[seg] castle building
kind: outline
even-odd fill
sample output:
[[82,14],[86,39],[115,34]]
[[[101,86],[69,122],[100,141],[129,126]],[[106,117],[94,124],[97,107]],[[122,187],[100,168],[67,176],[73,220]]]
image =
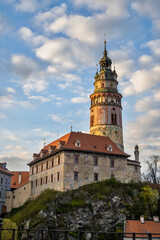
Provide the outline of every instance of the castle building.
[[116,71],[111,69],[112,62],[108,55],[106,48],[106,42],[104,42],[104,49],[103,56],[100,61],[100,72],[97,71],[94,84],[95,88],[94,93],[91,94],[90,121],[90,134],[78,132],[71,132],[47,145],[38,153],[33,153],[33,160],[28,164],[30,168],[31,196],[34,197],[47,188],[63,191],[77,188],[83,185],[102,180],[107,179],[113,176],[123,182],[127,182],[131,180],[139,181],[141,178],[139,156],[139,150],[137,144],[135,147],[135,160],[127,159],[131,156],[124,152],[123,140],[122,117],[122,109],[121,102],[122,96],[118,91],[117,86],[118,84]]
[[98,74],[98,69],[95,76],[95,80],[94,84],[95,88],[94,92],[90,96],[91,100],[90,115],[90,134],[92,134],[110,137],[115,144],[123,151],[124,149],[123,144],[123,140],[122,117],[122,108],[121,103],[122,95],[118,92],[117,87],[118,83],[117,78],[117,74],[114,68],[112,72],[111,66],[112,62],[110,58],[108,57],[106,47],[106,40],[104,43],[104,49],[103,56],[100,61],[100,71]]

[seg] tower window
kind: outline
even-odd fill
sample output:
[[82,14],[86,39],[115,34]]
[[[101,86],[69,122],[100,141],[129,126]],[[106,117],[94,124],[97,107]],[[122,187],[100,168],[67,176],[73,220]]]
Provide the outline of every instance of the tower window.
[[61,180],[60,179],[60,172],[57,172],[57,181]]
[[51,181],[53,184],[53,174],[51,174]]
[[91,116],[90,123],[91,128],[94,124],[94,116]]
[[104,87],[104,83],[102,83],[101,87],[103,88]]
[[77,181],[78,181],[78,172],[76,170],[74,173],[74,180]]

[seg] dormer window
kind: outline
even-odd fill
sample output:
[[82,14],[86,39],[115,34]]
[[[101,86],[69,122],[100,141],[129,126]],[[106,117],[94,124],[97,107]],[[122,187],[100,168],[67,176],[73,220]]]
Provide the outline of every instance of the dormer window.
[[78,138],[75,143],[76,148],[77,147],[81,147],[81,142]]
[[63,141],[59,141],[58,144],[58,149],[59,149],[66,143]]
[[107,147],[108,152],[109,151],[112,152],[113,150],[113,148],[111,144]]

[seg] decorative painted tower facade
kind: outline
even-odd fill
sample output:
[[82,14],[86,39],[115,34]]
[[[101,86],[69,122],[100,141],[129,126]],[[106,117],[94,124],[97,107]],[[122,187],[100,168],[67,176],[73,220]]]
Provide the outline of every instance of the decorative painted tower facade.
[[96,72],[94,85],[95,87],[94,93],[90,95],[91,102],[90,113],[90,134],[92,134],[110,137],[113,142],[122,150],[124,150],[123,143],[123,139],[122,116],[122,108],[121,103],[122,95],[118,91],[117,87],[118,83],[117,78],[118,77],[116,71],[111,69],[112,63],[111,59],[108,57],[106,47],[106,41],[104,41],[104,49],[103,56],[100,61],[100,73]]

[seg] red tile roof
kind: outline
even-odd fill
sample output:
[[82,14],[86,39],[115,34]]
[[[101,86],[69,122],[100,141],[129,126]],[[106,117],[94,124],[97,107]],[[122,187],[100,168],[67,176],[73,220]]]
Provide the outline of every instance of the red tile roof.
[[[11,188],[14,188],[15,189],[20,187],[24,185],[29,182],[29,172],[27,171],[14,171],[10,172],[14,175],[11,177]],[[21,174],[21,180],[19,184],[19,177]]]
[[[136,220],[126,220],[125,228],[125,232],[128,233],[146,233],[146,232],[158,234],[157,238],[158,236],[160,239],[160,222],[148,221],[147,220],[142,223],[140,222],[142,221]],[[146,234],[142,235],[138,234],[136,234],[136,237],[139,237],[143,238],[149,236]],[[131,237],[131,235],[127,234],[126,235],[126,236]],[[156,235],[153,235],[153,237],[156,237]]]
[[152,188],[160,190],[160,184],[152,183],[147,182],[149,183],[146,184]]
[[0,172],[8,174],[8,175],[12,175],[12,173],[7,169],[2,169],[4,168],[0,166]]
[[[119,149],[113,142],[109,137],[95,135],[78,132],[71,132],[54,141],[47,145],[43,148],[45,150],[49,150],[49,147],[52,146],[56,146],[56,148],[52,153],[51,151],[51,155],[55,152],[62,150],[71,150],[82,151],[99,153],[111,155],[118,155],[128,157],[130,156]],[[76,148],[75,143],[77,139],[79,139],[81,143],[81,147],[77,147]],[[108,152],[107,147],[110,145],[112,145],[113,150]],[[63,140],[64,144],[60,149],[59,147],[59,142],[62,142]],[[38,160],[39,159],[37,159],[27,164],[29,165]],[[47,151],[47,154],[41,158],[43,158],[46,157],[50,155]]]

